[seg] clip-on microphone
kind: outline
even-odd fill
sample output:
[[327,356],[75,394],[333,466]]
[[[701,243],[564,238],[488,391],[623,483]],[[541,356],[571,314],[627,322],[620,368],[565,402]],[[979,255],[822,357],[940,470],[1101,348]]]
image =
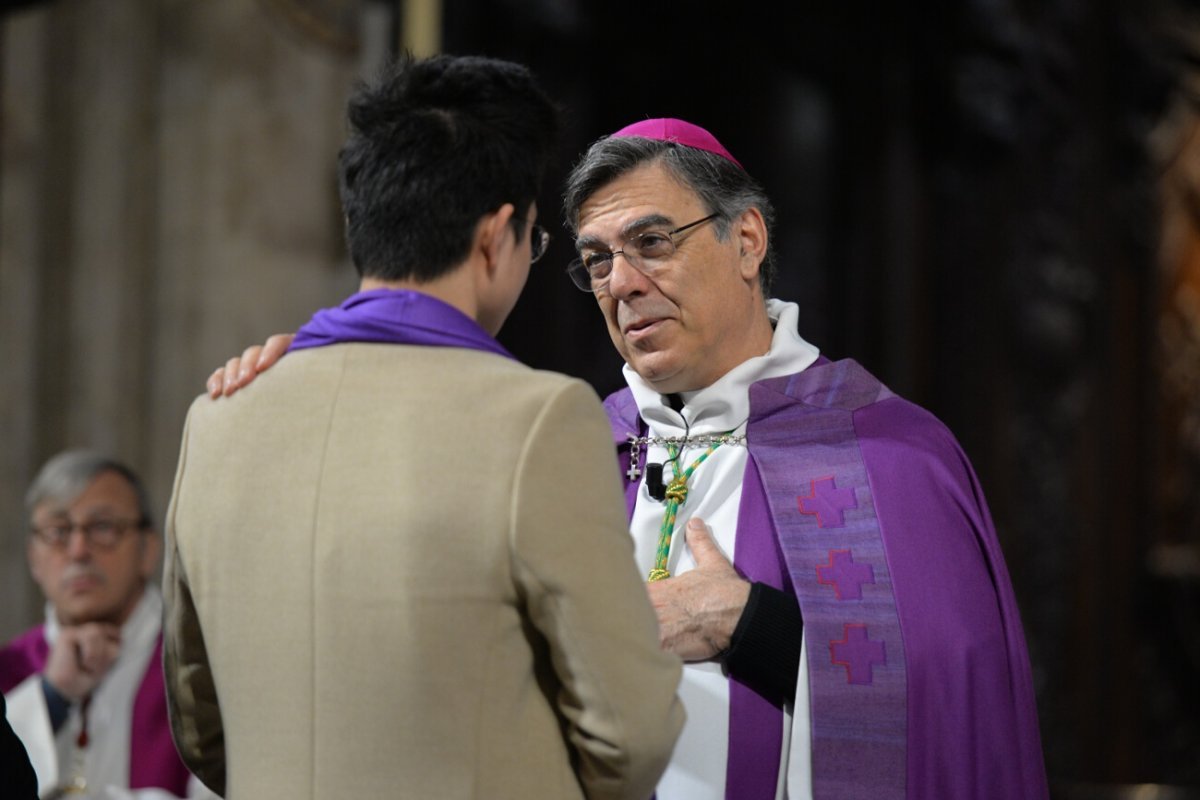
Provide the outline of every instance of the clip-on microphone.
[[648,463],[646,466],[646,484],[649,495],[655,500],[661,502],[665,500],[666,486],[663,481],[663,464],[657,463]]

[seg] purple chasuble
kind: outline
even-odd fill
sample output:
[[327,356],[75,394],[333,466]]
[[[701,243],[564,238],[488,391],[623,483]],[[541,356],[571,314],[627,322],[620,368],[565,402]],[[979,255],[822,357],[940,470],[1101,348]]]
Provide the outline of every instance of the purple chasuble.
[[[751,458],[743,488],[735,563],[751,518],[771,527],[804,619],[811,712],[812,779],[814,799],[937,798],[1043,800],[1048,796],[1028,657],[1016,603],[991,520],[972,468],[948,430],[929,413],[896,396],[853,361],[822,360],[798,374],[761,381],[751,386],[747,444]],[[628,389],[605,400],[624,469],[628,464],[628,435],[642,430]],[[734,710],[738,695],[731,690],[730,773],[744,768],[733,763],[737,740],[766,742],[771,730],[742,730],[754,717]],[[762,762],[773,780],[780,753],[778,745]],[[727,798],[742,796],[730,779]],[[638,485],[626,487],[631,509]],[[761,492],[754,486],[753,471],[761,478]]]
[[[180,797],[186,796],[190,774],[178,754],[171,736],[167,712],[167,701],[161,661],[161,632],[157,638],[147,668],[134,699],[131,723],[129,789],[154,788],[165,789]],[[50,649],[44,635],[44,626],[39,625],[18,637],[0,651],[0,692],[8,692],[30,676],[43,671]]]
[[486,351],[509,358],[515,358],[472,319],[454,307],[429,295],[410,290],[374,289],[354,294],[337,307],[320,310],[298,331],[289,351],[353,342],[459,347]]

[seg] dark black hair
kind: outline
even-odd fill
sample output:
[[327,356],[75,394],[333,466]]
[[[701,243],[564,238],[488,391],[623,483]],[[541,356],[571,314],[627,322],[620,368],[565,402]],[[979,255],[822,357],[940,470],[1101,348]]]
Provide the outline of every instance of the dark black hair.
[[[426,282],[448,272],[466,257],[475,227],[483,215],[511,202],[518,216],[523,218],[537,197],[559,130],[559,112],[526,66],[484,57],[440,55],[425,59],[400,58],[371,86],[360,86],[349,102],[347,114],[351,132],[339,155],[339,183],[350,255],[361,277]],[[523,237],[525,226],[514,220],[517,237]]]

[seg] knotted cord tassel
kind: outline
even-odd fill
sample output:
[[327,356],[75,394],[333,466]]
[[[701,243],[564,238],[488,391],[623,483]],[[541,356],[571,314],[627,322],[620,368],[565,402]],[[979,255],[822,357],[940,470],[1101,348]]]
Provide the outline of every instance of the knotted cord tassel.
[[687,476],[682,475],[676,477],[668,484],[665,494],[665,498],[669,501],[674,501],[681,506],[685,502],[688,495]]

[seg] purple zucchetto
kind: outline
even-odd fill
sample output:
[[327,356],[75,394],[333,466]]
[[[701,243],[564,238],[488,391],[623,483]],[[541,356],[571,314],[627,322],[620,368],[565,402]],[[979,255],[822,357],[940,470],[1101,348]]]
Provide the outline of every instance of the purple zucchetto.
[[640,121],[627,126],[612,134],[610,138],[633,137],[640,137],[676,143],[713,153],[726,159],[744,170],[744,168],[714,136],[706,130],[696,125],[679,119],[669,118],[659,118]]

